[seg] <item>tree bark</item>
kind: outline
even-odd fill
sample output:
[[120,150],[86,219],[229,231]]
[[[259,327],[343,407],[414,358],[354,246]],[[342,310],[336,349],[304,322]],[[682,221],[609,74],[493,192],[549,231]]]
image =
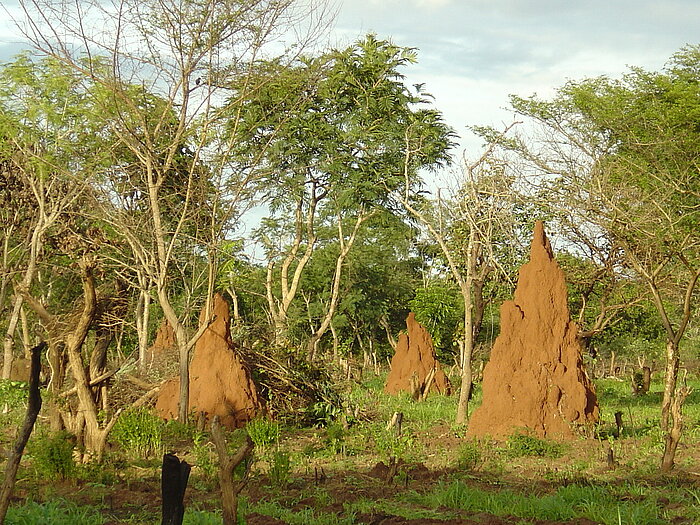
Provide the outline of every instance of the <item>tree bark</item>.
[[148,351],[148,332],[150,313],[150,295],[146,290],[142,289],[140,290],[136,310],[136,324],[139,349],[139,369],[143,371],[146,366]]
[[664,389],[661,411],[661,428],[665,431],[669,430],[670,414],[674,396],[675,396],[680,362],[680,358],[678,345],[676,341],[668,340],[666,346],[666,356],[667,362],[666,367]]
[[246,441],[237,451],[233,457],[229,456],[228,449],[224,434],[217,417],[214,417],[211,423],[212,436],[216,449],[219,460],[219,477],[223,510],[222,511],[223,525],[236,525],[238,522],[237,518],[238,496],[246,484],[248,470],[240,481],[234,482],[233,475],[236,468],[247,458],[254,449],[254,445],[250,437],[246,435]]
[[40,360],[42,351],[46,348],[47,344],[43,342],[31,349],[31,368],[29,386],[29,397],[25,420],[18,434],[12,449],[8,455],[4,480],[0,489],[0,524],[4,522],[15,483],[18,469],[24,449],[34,427],[35,422],[42,405],[42,401],[39,389],[39,377],[41,366]]
[[683,405],[690,392],[688,388],[682,387],[676,394],[673,399],[670,409],[673,419],[673,423],[666,436],[664,453],[662,458],[661,471],[668,472],[673,469],[676,451],[684,428],[682,412]]

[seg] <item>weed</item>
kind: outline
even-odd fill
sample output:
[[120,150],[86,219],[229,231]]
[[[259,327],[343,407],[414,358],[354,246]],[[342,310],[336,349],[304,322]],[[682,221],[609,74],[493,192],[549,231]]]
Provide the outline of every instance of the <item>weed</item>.
[[29,501],[20,506],[13,506],[8,509],[6,520],[7,525],[34,525],[39,524],[62,525],[102,525],[105,520],[97,509],[90,507],[80,506],[64,500],[54,500],[43,503]]
[[457,460],[459,468],[464,470],[471,471],[475,470],[483,464],[482,445],[476,440],[471,440],[464,443],[459,447]]
[[28,454],[32,456],[34,460],[34,466],[40,477],[65,480],[73,476],[75,472],[75,463],[73,457],[73,453],[75,446],[75,436],[65,431],[58,432],[37,436],[28,443]]
[[347,432],[342,425],[338,423],[335,423],[328,426],[325,431],[324,446],[335,454],[340,454],[345,452],[345,440]]
[[290,481],[291,467],[292,467],[290,457],[288,453],[277,449],[272,455],[269,472],[269,475],[272,485],[283,488],[287,486]]
[[2,379],[0,382],[0,407],[7,407],[10,411],[23,406],[27,401],[29,388],[28,383],[21,381],[17,381]]
[[378,453],[386,457],[399,459],[404,458],[409,451],[415,446],[415,442],[412,436],[405,434],[398,436],[391,430],[382,429],[374,431],[374,440]]
[[194,436],[194,443],[192,449],[192,453],[194,457],[196,467],[201,471],[203,480],[206,484],[215,480],[218,473],[218,465],[217,461],[213,459],[213,452],[211,449],[211,444],[206,434],[201,431]]
[[278,442],[279,441],[281,432],[279,423],[263,417],[259,417],[248,422],[245,428],[256,447],[263,450],[268,446]]
[[520,457],[531,456],[551,458],[558,458],[564,453],[564,447],[562,444],[548,440],[544,440],[534,436],[520,432],[516,432],[509,437],[507,441],[508,449],[508,455],[512,457]]
[[165,425],[164,421],[147,408],[134,408],[124,412],[113,427],[110,438],[123,449],[134,453],[143,458],[161,454],[163,450],[163,432]]

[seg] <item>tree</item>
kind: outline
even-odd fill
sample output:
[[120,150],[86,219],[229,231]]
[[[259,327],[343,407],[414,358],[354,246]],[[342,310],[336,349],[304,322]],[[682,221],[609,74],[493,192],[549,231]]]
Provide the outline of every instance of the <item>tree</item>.
[[[127,264],[136,266],[141,278],[133,284],[155,295],[176,336],[180,365],[179,420],[187,420],[189,392],[189,360],[192,347],[207,325],[209,318],[196,330],[188,330],[188,312],[179,310],[174,298],[172,267],[177,260],[177,251],[192,230],[202,235],[190,240],[190,246],[204,247],[208,268],[201,286],[210,298],[216,273],[216,246],[246,203],[249,179],[232,170],[227,155],[239,138],[234,134],[221,138],[222,119],[236,121],[236,107],[230,103],[222,113],[219,93],[235,80],[246,79],[250,64],[258,59],[267,43],[305,18],[307,11],[293,0],[216,1],[212,0],[97,2],[66,3],[52,0],[21,0],[26,17],[19,25],[38,50],[61,61],[102,88],[96,98],[109,124],[109,133],[115,138],[117,155],[110,169],[103,172],[110,182],[95,188],[104,190],[104,197],[97,200],[103,219],[128,242],[130,252]],[[208,199],[212,213],[207,223],[208,232],[190,227],[197,211],[196,194],[205,182],[216,190]],[[257,86],[249,84],[237,92],[239,104]],[[131,215],[129,205],[136,199],[144,213]],[[309,35],[321,25],[308,24]],[[171,203],[173,187],[179,202]]]
[[[506,261],[512,263],[512,256],[496,255],[497,240],[510,249],[516,247],[518,237],[515,226],[515,203],[517,192],[513,181],[494,154],[498,141],[488,146],[481,156],[473,163],[465,162],[452,188],[448,190],[449,198],[443,199],[440,193],[435,201],[428,203],[407,191],[399,197],[405,209],[424,226],[431,237],[439,246],[450,274],[459,288],[463,304],[463,337],[460,354],[461,386],[455,422],[460,425],[466,423],[473,382],[472,358],[476,336],[475,325],[480,327],[485,305],[483,294],[484,286],[491,274],[497,270],[500,275],[508,278],[510,273],[506,268]],[[497,137],[502,141],[512,125]]]
[[263,222],[257,239],[265,246],[268,261],[267,286],[268,307],[278,344],[286,342],[289,310],[298,293],[302,276],[318,242],[318,229],[321,225],[334,228],[339,249],[326,313],[308,344],[308,355],[312,357],[317,342],[327,330],[337,309],[342,272],[349,253],[365,223],[380,209],[391,206],[391,195],[396,189],[417,184],[419,169],[433,169],[449,161],[448,151],[452,145],[452,132],[443,122],[439,112],[426,106],[430,98],[419,89],[415,93],[406,87],[399,69],[415,61],[415,52],[369,36],[346,49],[327,53],[315,58],[303,58],[292,68],[281,68],[276,62],[260,64],[260,75],[269,79],[256,97],[246,104],[237,132],[243,139],[237,153],[243,164],[248,163],[260,174],[254,177],[264,185],[272,215]]
[[[95,110],[89,98],[90,85],[59,61],[49,58],[39,61],[33,60],[27,55],[23,55],[3,68],[0,89],[0,152],[2,167],[0,183],[0,197],[2,201],[3,239],[3,276],[0,307],[4,309],[9,287],[15,286],[28,291],[34,283],[40,263],[61,266],[60,255],[81,228],[76,213],[84,202],[89,178],[103,161],[99,122],[94,118]],[[22,314],[23,298],[21,293],[16,293],[12,300],[4,341],[3,377],[9,377],[13,356],[13,348],[17,327]],[[55,364],[62,360],[60,349],[51,345],[48,358]],[[57,278],[61,272],[57,270],[48,278]],[[20,280],[8,276],[22,274]]]
[[[700,92],[700,47],[689,47],[674,55],[662,72],[648,72],[636,67],[617,81],[604,77],[569,83],[560,89],[552,101],[513,97],[512,102],[515,110],[540,125],[541,133],[534,142],[520,141],[515,150],[533,171],[541,175],[548,192],[572,208],[572,220],[583,226],[590,238],[602,232],[623,251],[625,268],[646,284],[666,333],[666,372],[661,414],[661,426],[675,436],[680,417],[670,414],[678,395],[677,386],[681,344],[697,306],[697,289],[700,278],[700,223],[697,206],[700,190],[698,163],[700,156],[700,134],[697,127]],[[670,468],[674,446],[668,441],[663,468]]]

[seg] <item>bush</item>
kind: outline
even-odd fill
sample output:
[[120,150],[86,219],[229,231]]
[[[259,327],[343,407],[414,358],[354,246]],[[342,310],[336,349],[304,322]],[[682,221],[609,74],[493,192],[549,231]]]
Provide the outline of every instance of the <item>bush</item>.
[[28,453],[34,458],[34,466],[38,474],[42,477],[53,479],[60,479],[64,480],[72,477],[75,472],[75,463],[73,457],[73,453],[75,446],[75,436],[65,431],[58,432],[37,437],[31,441],[28,446]]
[[515,433],[509,437],[507,442],[508,448],[508,455],[512,457],[520,457],[529,456],[555,458],[560,457],[563,453],[563,445],[558,443],[541,439],[531,435],[520,433]]
[[290,455],[286,452],[279,450],[275,450],[271,460],[269,473],[270,481],[274,486],[283,487],[287,486],[290,480],[291,464]]
[[135,453],[143,458],[147,458],[153,455],[163,453],[163,431],[166,423],[146,408],[134,408],[126,411],[122,414],[112,429],[111,436],[114,442],[118,444],[122,449]]
[[214,458],[214,454],[211,448],[211,443],[205,433],[199,433],[194,436],[192,452],[195,458],[195,464],[201,471],[203,479],[208,482],[213,482],[216,478],[218,474],[218,461]]
[[339,454],[345,451],[345,440],[347,432],[342,425],[338,423],[335,423],[326,427],[324,442],[325,447],[335,454]]
[[21,381],[6,380],[0,380],[0,406],[6,406],[11,410],[21,407],[27,402],[29,389],[28,387],[28,383]]
[[246,428],[248,434],[256,447],[263,449],[267,446],[278,442],[280,435],[280,427],[278,423],[263,417],[256,418],[247,423]]
[[477,469],[483,462],[483,458],[481,450],[481,446],[479,442],[475,440],[464,442],[458,449],[458,465],[460,469],[471,471]]

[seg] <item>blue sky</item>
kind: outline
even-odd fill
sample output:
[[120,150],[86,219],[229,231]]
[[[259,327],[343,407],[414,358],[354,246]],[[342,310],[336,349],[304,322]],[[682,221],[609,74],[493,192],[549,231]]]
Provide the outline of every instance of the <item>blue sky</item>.
[[[370,31],[399,45],[419,48],[419,63],[406,70],[409,83],[425,83],[426,89],[436,97],[436,106],[443,111],[449,124],[461,135],[467,136],[467,125],[490,124],[498,127],[513,120],[505,109],[510,93],[526,96],[535,93],[545,96],[568,80],[601,75],[620,76],[630,65],[659,70],[672,54],[687,44],[700,43],[700,0],[446,0],[336,0],[338,15],[328,37],[329,45],[344,46]],[[23,45],[18,32],[11,25],[4,12],[0,10],[0,61],[9,60]],[[17,15],[17,0],[0,0],[1,5]],[[469,148],[479,148],[477,143],[466,140],[462,143]]]

